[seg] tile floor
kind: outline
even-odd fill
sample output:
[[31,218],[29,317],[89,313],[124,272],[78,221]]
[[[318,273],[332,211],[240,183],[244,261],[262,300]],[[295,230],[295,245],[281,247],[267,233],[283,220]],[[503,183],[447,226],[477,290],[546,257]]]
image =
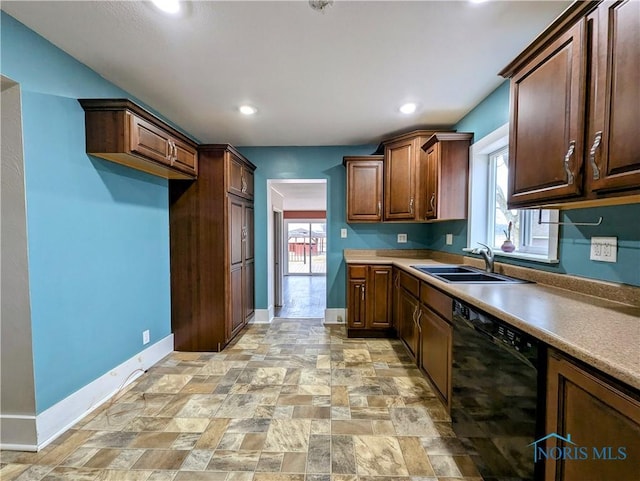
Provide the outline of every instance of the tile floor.
[[425,481],[482,480],[471,459],[474,454],[465,442],[455,437],[448,415],[419,371],[412,365],[399,341],[380,339],[347,339],[341,326],[324,327],[321,320],[276,320],[270,325],[251,325],[222,353],[172,353],[107,404],[96,410],[39,453],[1,452],[1,481],[52,481],[57,480],[104,481]]
[[283,276],[283,296],[284,306],[275,308],[275,316],[281,318],[324,318],[326,303],[326,276]]

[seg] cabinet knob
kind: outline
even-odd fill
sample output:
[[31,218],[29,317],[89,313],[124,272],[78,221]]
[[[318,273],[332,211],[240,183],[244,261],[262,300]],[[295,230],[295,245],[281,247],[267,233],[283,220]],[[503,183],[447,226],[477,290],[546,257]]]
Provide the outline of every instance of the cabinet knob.
[[414,202],[413,196],[410,200],[409,206],[409,210],[410,214],[413,214],[414,212],[413,210]]
[[574,182],[574,175],[569,166],[570,160],[573,155],[575,148],[576,141],[571,141],[567,152],[564,158],[564,168],[566,172],[567,176],[567,184],[571,186]]
[[594,142],[590,150],[589,158],[593,171],[593,180],[600,180],[600,171],[595,159],[597,151],[601,143],[602,137],[602,131],[597,131],[594,138]]

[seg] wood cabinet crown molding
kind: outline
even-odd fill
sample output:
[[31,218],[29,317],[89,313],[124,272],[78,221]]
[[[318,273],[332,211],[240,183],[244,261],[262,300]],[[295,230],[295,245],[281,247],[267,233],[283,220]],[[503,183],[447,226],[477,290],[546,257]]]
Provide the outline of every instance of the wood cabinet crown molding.
[[86,152],[91,155],[115,162],[147,173],[169,179],[196,179],[198,170],[197,142],[129,99],[77,99],[85,112]]

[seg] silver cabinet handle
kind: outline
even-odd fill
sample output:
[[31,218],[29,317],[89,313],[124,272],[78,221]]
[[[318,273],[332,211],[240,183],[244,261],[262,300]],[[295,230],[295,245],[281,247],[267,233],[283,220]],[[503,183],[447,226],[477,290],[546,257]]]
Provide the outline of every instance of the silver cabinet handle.
[[413,196],[410,200],[409,207],[410,214],[413,214],[413,209],[414,201]]
[[433,192],[430,201],[430,205],[433,211],[435,212],[436,209],[435,204],[435,196],[436,196],[435,192]]
[[365,284],[361,285],[361,298],[363,302],[365,299],[365,285],[363,285]]
[[171,140],[169,139],[167,142],[168,147],[167,160],[171,162],[172,161],[173,153],[173,144]]
[[574,182],[574,175],[569,166],[570,160],[575,150],[575,146],[576,142],[572,140],[569,144],[569,147],[564,159],[564,168],[566,172],[567,176],[567,184],[571,186]]
[[593,180],[597,180],[600,179],[600,171],[595,159],[597,151],[601,143],[602,137],[602,131],[597,131],[594,138],[594,142],[590,150],[589,158],[592,166],[593,172]]
[[381,201],[378,201],[377,206],[377,216],[380,217],[381,215]]
[[418,311],[418,305],[416,305],[413,313],[412,318],[414,322],[414,325],[416,322],[416,318]]
[[416,325],[420,333],[421,331],[420,320],[423,313],[421,309],[418,310],[418,315],[416,321]]
[[241,178],[241,189],[242,193],[246,193],[247,191],[247,183],[243,175]]

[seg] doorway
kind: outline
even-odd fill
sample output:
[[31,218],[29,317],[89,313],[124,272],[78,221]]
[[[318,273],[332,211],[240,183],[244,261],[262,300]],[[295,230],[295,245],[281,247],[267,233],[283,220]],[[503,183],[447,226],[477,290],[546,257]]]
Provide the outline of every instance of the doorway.
[[324,318],[326,303],[327,240],[326,203],[326,179],[305,179],[303,180],[271,180],[272,220],[272,231],[270,237],[273,242],[273,296],[274,316],[284,318]]

